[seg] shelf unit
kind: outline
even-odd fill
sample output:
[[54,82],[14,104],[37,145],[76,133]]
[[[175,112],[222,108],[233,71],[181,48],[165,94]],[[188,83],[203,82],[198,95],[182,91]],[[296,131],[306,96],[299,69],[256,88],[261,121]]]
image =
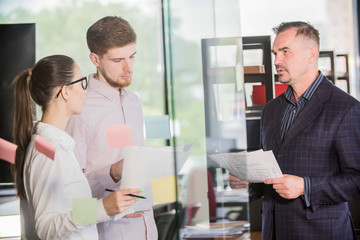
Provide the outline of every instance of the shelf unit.
[[320,51],[319,54],[319,58],[328,58],[330,62],[330,69],[327,70],[329,71],[323,72],[324,76],[325,76],[331,81],[335,84],[336,79],[335,74],[335,56],[333,51]]
[[340,74],[341,73],[337,73],[336,81],[345,81],[347,86],[346,87],[347,93],[350,93],[350,87],[349,70],[349,61],[348,54],[343,53],[341,54],[336,54],[336,58],[339,59],[344,58],[345,67],[344,69],[345,71]]
[[[348,93],[350,93],[350,89],[349,70],[349,65],[348,54],[343,53],[341,54],[335,54],[334,51],[320,51],[319,54],[319,58],[328,58],[330,63],[330,69],[327,69],[327,71],[322,70],[323,74],[331,81],[340,88]],[[340,73],[336,70],[340,68],[337,65],[337,61],[335,61],[341,59],[339,58],[344,58],[344,62],[345,66],[344,68],[344,72]],[[346,86],[345,88],[340,86],[340,81],[344,81],[346,82]]]
[[[244,52],[248,50],[254,50],[258,49],[262,51],[262,66],[245,66],[244,77],[244,82],[245,86],[249,84],[253,85],[258,83],[265,86],[265,100],[266,102],[274,98],[274,84],[272,68],[271,49],[271,36],[249,36],[245,37],[242,37],[243,49]],[[260,118],[263,105],[250,105],[247,101],[246,106],[246,118]],[[262,70],[257,73],[247,73],[246,68],[256,68],[256,67],[260,70]],[[249,88],[244,88],[248,90],[245,94],[246,94],[248,98],[250,93],[252,96],[252,92],[249,93]]]

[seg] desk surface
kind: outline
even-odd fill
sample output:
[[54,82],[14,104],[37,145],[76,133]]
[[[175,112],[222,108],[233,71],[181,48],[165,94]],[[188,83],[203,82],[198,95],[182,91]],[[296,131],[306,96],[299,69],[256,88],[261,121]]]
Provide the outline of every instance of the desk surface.
[[8,196],[8,194],[3,194],[0,198],[0,239],[20,239],[20,213],[19,198],[18,198],[14,196]]

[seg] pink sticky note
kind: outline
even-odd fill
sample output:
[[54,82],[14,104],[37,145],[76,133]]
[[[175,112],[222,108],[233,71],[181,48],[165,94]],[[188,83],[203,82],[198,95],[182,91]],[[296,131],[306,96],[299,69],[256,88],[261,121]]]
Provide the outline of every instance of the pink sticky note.
[[56,147],[52,145],[44,139],[38,135],[37,135],[35,139],[35,149],[43,154],[49,158],[53,160],[54,160],[55,157]]
[[0,139],[0,159],[2,159],[9,162],[13,164],[15,163],[15,157],[16,153],[17,145],[7,141],[1,138]]
[[110,149],[111,148],[122,148],[124,147],[133,145],[133,143],[131,133],[130,125],[113,125],[115,126],[110,126],[106,127],[106,133]]

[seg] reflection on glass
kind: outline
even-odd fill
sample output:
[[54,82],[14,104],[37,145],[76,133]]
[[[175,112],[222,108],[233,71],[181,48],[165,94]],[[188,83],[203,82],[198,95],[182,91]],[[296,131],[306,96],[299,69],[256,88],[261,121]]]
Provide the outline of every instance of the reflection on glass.
[[[206,131],[207,153],[216,152],[226,152],[232,150],[239,149],[243,150],[247,148],[246,137],[245,102],[243,80],[243,75],[242,71],[238,74],[239,66],[242,66],[242,55],[241,38],[237,37],[233,38],[224,38],[202,39],[203,76]],[[213,49],[226,49],[232,51],[218,52],[214,53]],[[220,61],[222,59],[231,59],[233,62],[228,62]]]
[[217,117],[218,121],[228,121],[236,119],[235,114],[236,116],[236,109],[234,105],[235,99],[235,84],[231,83],[227,83],[225,84],[214,84],[213,86],[214,94],[214,98],[216,107]]
[[210,67],[231,67],[236,65],[236,57],[237,49],[236,45],[226,45],[224,46],[210,46],[209,51]]

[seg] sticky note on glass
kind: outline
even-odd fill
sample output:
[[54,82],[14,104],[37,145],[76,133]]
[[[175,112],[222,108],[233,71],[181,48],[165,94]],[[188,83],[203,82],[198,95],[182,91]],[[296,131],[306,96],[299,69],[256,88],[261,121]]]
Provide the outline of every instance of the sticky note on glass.
[[166,176],[168,177],[156,178],[151,180],[152,192],[153,192],[154,202],[157,204],[161,204],[175,202],[176,200],[176,186],[177,182],[175,176]]
[[169,120],[169,116],[168,115],[165,115],[161,116],[146,116],[144,117],[145,129],[146,138],[147,140],[154,139],[170,139],[171,137]]
[[109,147],[112,148],[122,148],[124,147],[133,145],[133,142],[131,132],[130,125],[112,125],[114,126],[110,126],[106,127],[106,133],[108,141]]
[[51,144],[44,139],[38,135],[35,138],[35,149],[43,154],[54,161],[55,157],[56,147]]
[[1,138],[0,139],[0,159],[2,159],[10,163],[14,164],[15,162],[15,157],[16,153],[17,145],[5,140]]
[[76,198],[74,199],[73,200],[73,205],[72,216],[73,222],[80,223],[91,224],[95,224],[96,222],[97,198]]

